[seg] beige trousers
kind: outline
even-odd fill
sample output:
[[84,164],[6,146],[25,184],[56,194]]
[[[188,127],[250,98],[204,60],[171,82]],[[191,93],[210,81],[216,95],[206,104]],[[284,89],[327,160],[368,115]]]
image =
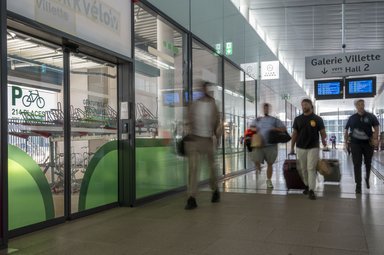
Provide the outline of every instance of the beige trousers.
[[319,148],[304,149],[298,148],[297,149],[297,159],[299,171],[301,171],[301,175],[303,179],[304,184],[308,186],[310,191],[311,190],[315,191],[316,187],[316,166],[319,159]]
[[217,190],[217,173],[215,161],[214,156],[214,152],[215,152],[212,138],[206,138],[195,136],[194,135],[191,141],[186,142],[186,150],[188,157],[189,169],[188,184],[188,188],[187,192],[189,196],[195,197],[197,193],[198,185],[198,180],[200,164],[204,156],[208,157],[207,158],[210,175],[210,186],[212,190]]

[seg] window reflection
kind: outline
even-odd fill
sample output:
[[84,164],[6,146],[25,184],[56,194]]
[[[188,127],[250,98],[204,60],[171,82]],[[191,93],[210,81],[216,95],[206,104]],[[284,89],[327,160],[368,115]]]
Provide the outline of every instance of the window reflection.
[[117,150],[117,86],[116,67],[112,64],[101,61],[82,54],[72,54],[70,58],[71,69],[70,84],[70,94],[71,144],[70,152],[71,162],[71,196],[72,212],[82,211],[107,204],[117,202],[117,175],[118,171]]
[[9,220],[9,230],[15,229],[41,222],[64,215],[64,166],[63,155],[57,151],[59,145],[58,139],[63,136],[63,56],[60,46],[52,45],[38,39],[8,30],[7,35],[8,91],[8,129],[9,133],[8,156]]
[[186,166],[183,158],[176,153],[176,144],[183,134],[184,130],[184,115],[187,96],[183,81],[183,35],[161,19],[153,15],[138,5],[135,5],[135,78],[136,124],[135,128],[136,136],[136,190],[137,198],[143,197],[176,188],[186,184]]

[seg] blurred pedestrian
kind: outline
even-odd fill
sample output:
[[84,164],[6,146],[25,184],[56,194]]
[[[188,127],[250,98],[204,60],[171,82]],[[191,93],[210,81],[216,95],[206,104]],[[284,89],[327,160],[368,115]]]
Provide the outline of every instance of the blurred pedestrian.
[[196,197],[198,188],[198,171],[200,167],[201,159],[204,156],[208,157],[207,158],[210,174],[210,186],[213,192],[210,202],[215,203],[220,201],[220,195],[217,182],[217,172],[214,158],[216,143],[215,145],[213,137],[216,136],[216,142],[218,143],[221,133],[219,112],[218,111],[215,100],[208,92],[209,83],[201,81],[200,84],[204,95],[200,98],[189,105],[188,110],[188,120],[190,131],[188,140],[186,143],[186,150],[188,157],[189,168],[188,185],[188,191],[187,189],[188,199],[185,208],[187,211],[197,207]]
[[316,166],[319,159],[319,132],[320,134],[322,143],[324,147],[327,145],[326,138],[327,137],[323,120],[320,116],[316,115],[313,111],[313,105],[311,99],[303,99],[301,103],[303,113],[294,119],[291,146],[291,154],[294,154],[294,149],[296,144],[298,166],[302,176],[304,184],[307,186],[303,193],[309,195],[309,199],[313,200],[317,199],[314,192],[316,188]]
[[269,115],[271,110],[271,105],[268,103],[264,103],[263,108],[264,116],[257,118],[251,123],[251,127],[254,127],[256,132],[260,134],[263,142],[261,147],[256,147],[252,148],[251,157],[252,160],[255,164],[256,169],[256,173],[261,171],[261,163],[265,160],[267,163],[267,177],[266,184],[268,189],[273,189],[274,187],[271,180],[273,172],[273,165],[278,155],[278,144],[273,144],[269,143],[269,134],[272,130],[276,131],[285,132],[286,128],[282,122],[278,119]]
[[361,176],[362,160],[364,155],[364,162],[366,170],[366,175],[365,180],[367,189],[370,189],[369,177],[370,179],[371,163],[374,151],[374,147],[378,146],[379,122],[375,115],[366,111],[365,110],[365,103],[363,99],[359,99],[355,101],[355,105],[357,112],[350,116],[345,127],[344,139],[348,142],[348,133],[350,129],[351,135],[350,140],[350,144],[354,168],[354,172],[356,187],[355,192],[360,195],[361,191]]
[[332,144],[332,149],[336,149],[336,136],[333,134],[330,139],[330,140]]

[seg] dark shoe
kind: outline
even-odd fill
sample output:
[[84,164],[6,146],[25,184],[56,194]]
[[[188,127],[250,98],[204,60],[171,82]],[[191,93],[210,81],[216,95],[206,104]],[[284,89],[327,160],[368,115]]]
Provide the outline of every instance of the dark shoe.
[[357,194],[361,194],[362,193],[361,190],[361,185],[356,185],[356,188],[355,193]]
[[313,190],[309,190],[309,199],[314,200],[316,200],[316,198],[315,194]]
[[367,189],[371,189],[370,188],[369,178],[365,178],[366,185]]
[[220,202],[220,194],[218,190],[215,190],[212,195],[211,202],[214,203]]
[[308,195],[309,191],[309,190],[308,186],[306,186],[303,192],[304,195]]
[[187,201],[187,203],[185,207],[185,210],[191,210],[196,208],[197,206],[197,205],[196,201],[194,197],[189,197]]

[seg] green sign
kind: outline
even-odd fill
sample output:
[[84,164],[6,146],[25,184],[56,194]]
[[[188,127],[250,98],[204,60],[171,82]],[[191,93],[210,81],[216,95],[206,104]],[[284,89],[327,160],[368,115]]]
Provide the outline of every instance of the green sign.
[[225,47],[225,54],[228,55],[232,55],[233,53],[233,49],[232,45],[233,46],[232,42],[226,42]]
[[163,46],[164,48],[169,50],[173,52],[176,56],[179,52],[179,49],[172,43],[171,42],[163,41]]

